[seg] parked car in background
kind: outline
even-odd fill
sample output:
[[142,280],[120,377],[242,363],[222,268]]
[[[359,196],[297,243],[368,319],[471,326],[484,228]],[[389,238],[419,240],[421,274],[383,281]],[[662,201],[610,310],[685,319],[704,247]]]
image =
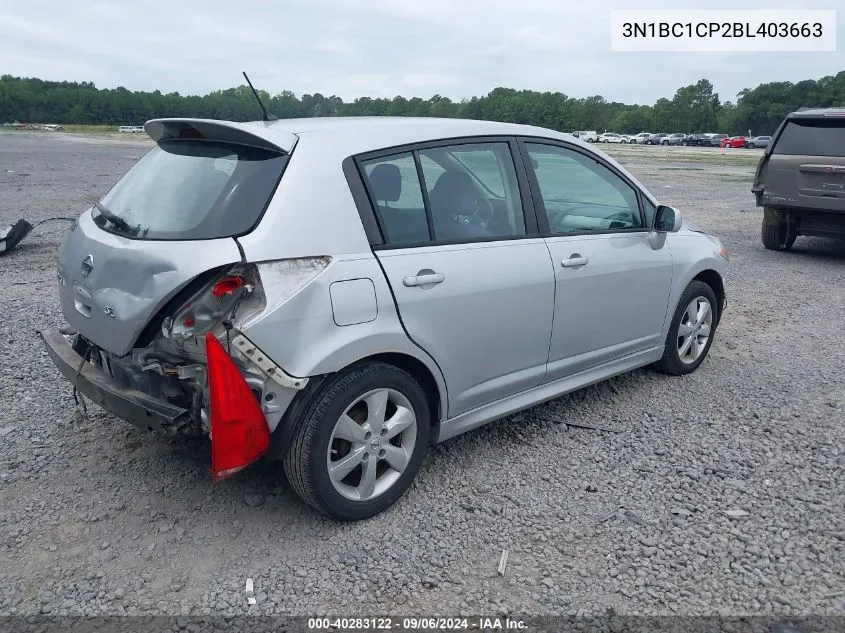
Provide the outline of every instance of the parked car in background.
[[[728,134],[717,134],[709,133],[705,135],[708,137],[709,142],[705,144],[712,147],[719,147],[723,139],[728,138]],[[702,145],[705,145],[703,142]]]
[[697,133],[686,135],[682,140],[681,144],[685,146],[697,146],[703,143],[709,144],[709,137],[703,134]]
[[683,141],[687,135],[683,133],[672,133],[662,139],[661,143],[666,146],[673,145],[681,145]]
[[64,131],[65,129],[63,125],[57,124],[46,124],[41,127],[46,131]]
[[603,143],[621,143],[626,142],[623,136],[619,134],[615,133],[602,133],[598,138],[598,142]]
[[[58,257],[57,294],[73,335],[50,328],[40,332],[52,361],[82,395],[136,426],[169,434],[210,435],[212,479],[232,477],[262,457],[281,460],[292,489],[316,509],[344,520],[365,519],[390,507],[410,487],[431,445],[606,378],[652,364],[668,375],[694,372],[708,354],[724,310],[727,252],[719,240],[684,223],[678,210],[663,205],[621,165],[571,136],[537,127],[475,120],[362,117],[236,122],[162,118],[145,124],[156,145],[102,198],[82,214],[63,240]],[[686,388],[667,384],[665,392]]]
[[634,137],[636,143],[641,144],[646,144],[652,133],[645,132],[641,132]]
[[780,125],[758,163],[752,188],[758,207],[763,207],[761,236],[764,247],[771,250],[787,250],[792,247],[797,237],[802,235],[845,239],[845,108],[810,109],[789,114]]
[[720,148],[744,148],[748,139],[748,137],[740,135],[742,136],[738,136],[728,137],[721,139],[720,144]]
[[586,142],[597,142],[599,137],[597,132],[593,130],[594,131],[576,131],[572,133],[572,135]]
[[658,145],[662,144],[663,139],[669,135],[665,133],[653,133],[647,138],[646,144],[653,145]]
[[745,147],[749,149],[758,148],[766,148],[770,143],[773,137],[769,136],[754,136],[756,137],[751,137],[746,140]]

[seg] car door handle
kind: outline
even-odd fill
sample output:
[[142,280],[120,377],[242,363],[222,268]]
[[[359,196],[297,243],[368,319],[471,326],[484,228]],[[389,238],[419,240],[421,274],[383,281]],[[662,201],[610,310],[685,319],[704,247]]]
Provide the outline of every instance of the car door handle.
[[569,258],[561,260],[561,265],[564,267],[578,267],[586,265],[588,263],[588,259],[584,257],[577,253],[573,253]]
[[428,273],[426,274],[419,274],[415,276],[408,276],[403,279],[403,284],[407,287],[430,285],[435,285],[441,283],[445,280],[445,275],[438,273]]

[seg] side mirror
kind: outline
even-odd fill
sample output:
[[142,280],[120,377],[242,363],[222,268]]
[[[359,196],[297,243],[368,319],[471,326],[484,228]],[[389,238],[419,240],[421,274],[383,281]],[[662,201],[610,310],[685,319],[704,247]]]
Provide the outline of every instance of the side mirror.
[[659,233],[678,232],[682,226],[682,219],[680,211],[672,207],[661,205],[656,210],[654,222],[654,231]]

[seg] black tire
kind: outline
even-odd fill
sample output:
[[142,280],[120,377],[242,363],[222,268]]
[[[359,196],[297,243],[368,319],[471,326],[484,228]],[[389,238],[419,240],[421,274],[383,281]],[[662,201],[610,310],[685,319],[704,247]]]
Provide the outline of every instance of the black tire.
[[780,219],[772,208],[765,207],[764,212],[761,230],[761,239],[765,248],[769,250],[784,251],[788,250],[793,246],[797,236],[795,233],[789,234],[787,222]]
[[[303,500],[316,509],[337,519],[354,521],[372,517],[393,505],[405,492],[420,469],[429,444],[431,429],[431,415],[424,390],[410,374],[389,364],[377,362],[368,362],[351,368],[328,379],[311,395],[292,420],[294,425],[290,446],[284,458],[284,469],[292,487]],[[360,396],[372,390],[385,388],[400,392],[410,403],[417,419],[417,433],[413,451],[406,467],[394,484],[384,492],[366,501],[353,501],[341,495],[334,487],[329,477],[327,458],[331,437],[336,423],[349,406]]]
[[[654,366],[658,371],[666,374],[678,376],[694,372],[701,364],[708,355],[717,327],[719,319],[719,308],[714,291],[708,284],[700,281],[692,281],[683,292],[674,313],[665,344],[663,356]],[[688,363],[681,360],[678,348],[678,331],[684,317],[688,305],[699,296],[709,301],[712,313],[712,319],[709,337],[700,355],[693,361]]]
[[668,141],[664,141],[661,143],[665,146],[668,146],[669,144],[669,142]]

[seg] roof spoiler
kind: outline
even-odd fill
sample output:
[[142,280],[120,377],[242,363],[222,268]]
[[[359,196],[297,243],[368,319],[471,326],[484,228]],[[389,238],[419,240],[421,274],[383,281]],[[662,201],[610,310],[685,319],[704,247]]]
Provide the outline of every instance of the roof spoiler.
[[259,123],[247,123],[202,119],[182,119],[169,118],[148,120],[143,128],[156,143],[166,140],[179,139],[202,139],[235,143],[288,153],[292,150],[297,140],[296,136],[288,132],[273,129],[270,125]]

